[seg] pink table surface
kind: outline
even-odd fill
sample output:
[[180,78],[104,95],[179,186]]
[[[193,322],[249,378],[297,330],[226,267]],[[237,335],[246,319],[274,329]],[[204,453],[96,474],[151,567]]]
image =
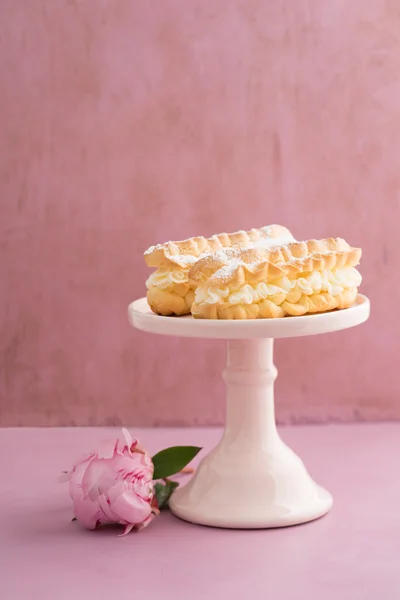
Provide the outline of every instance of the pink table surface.
[[[71,506],[66,486],[55,482],[61,470],[69,468],[74,458],[92,448],[97,442],[115,431],[110,429],[0,429],[0,596],[2,600],[72,600],[109,600],[113,597],[144,600],[173,598],[187,600],[257,598],[290,600],[299,598],[333,600],[398,600],[400,596],[400,424],[375,424],[288,427],[281,430],[282,438],[299,453],[316,479],[334,494],[334,509],[324,518],[305,525],[283,529],[247,531],[222,530],[192,525],[179,520],[167,511],[144,531],[119,539],[115,529],[87,532],[71,519]],[[141,429],[134,431],[151,453],[172,444],[195,444],[210,448],[217,442],[221,432],[216,429]]]

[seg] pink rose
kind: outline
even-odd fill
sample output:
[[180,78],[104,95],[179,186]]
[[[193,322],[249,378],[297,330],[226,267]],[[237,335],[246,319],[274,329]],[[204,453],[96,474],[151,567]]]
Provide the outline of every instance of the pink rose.
[[77,462],[68,476],[70,493],[73,500],[75,517],[84,526],[89,529],[94,529],[100,524],[118,523],[125,526],[124,535],[134,527],[141,529],[149,524],[155,515],[159,513],[152,482],[154,467],[150,455],[142,448],[137,440],[133,440],[127,430],[122,429],[124,440],[119,439],[111,440],[105,443],[95,452]]

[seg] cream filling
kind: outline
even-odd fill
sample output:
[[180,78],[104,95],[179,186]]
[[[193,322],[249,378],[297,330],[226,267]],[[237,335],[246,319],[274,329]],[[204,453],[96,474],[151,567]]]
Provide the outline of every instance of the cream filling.
[[181,268],[177,266],[175,267],[161,267],[151,274],[147,280],[146,283],[147,290],[155,286],[163,290],[165,290],[171,287],[175,284],[188,283],[188,273],[190,269],[190,265],[186,268]]
[[290,293],[296,292],[307,295],[317,294],[321,292],[326,292],[334,296],[338,295],[347,289],[358,287],[362,280],[360,273],[353,267],[343,267],[332,270],[317,271],[291,279],[285,276],[268,283],[261,282],[253,285],[246,284],[235,290],[227,288],[197,288],[195,295],[195,303],[200,304],[204,303],[211,304],[228,303],[233,305],[238,304],[249,304],[256,303],[264,299],[284,294],[285,298]]

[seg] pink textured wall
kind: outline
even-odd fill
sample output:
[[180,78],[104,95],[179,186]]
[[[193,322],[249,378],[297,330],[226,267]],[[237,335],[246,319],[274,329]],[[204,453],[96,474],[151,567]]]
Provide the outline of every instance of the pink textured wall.
[[133,331],[127,324],[127,303],[144,293],[145,268],[141,251],[154,242],[278,222],[289,226],[298,238],[339,235],[363,247],[363,291],[373,299],[373,315],[366,325],[343,333],[276,343],[278,415],[281,421],[388,418],[400,417],[398,366],[399,313],[400,121],[400,4],[395,0],[296,0],[170,0],[122,2],[115,0],[32,0],[28,2],[2,1],[0,9],[0,201],[1,295],[0,318],[0,421],[2,425],[219,423],[223,417],[223,385],[218,374],[224,362],[224,343],[157,338]]

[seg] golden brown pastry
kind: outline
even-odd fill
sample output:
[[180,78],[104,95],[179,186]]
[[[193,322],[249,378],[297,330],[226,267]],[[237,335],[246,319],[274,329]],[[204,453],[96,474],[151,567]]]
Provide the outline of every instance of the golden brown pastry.
[[148,303],[154,312],[161,315],[184,315],[190,313],[196,285],[194,281],[189,282],[188,275],[190,268],[201,258],[222,248],[237,246],[243,248],[264,248],[294,240],[290,231],[285,227],[278,225],[272,225],[252,230],[246,232],[242,231],[229,234],[224,233],[207,238],[201,237],[196,237],[177,242],[168,242],[150,247],[144,254],[147,266],[157,268],[150,276],[146,282]]
[[269,249],[257,248],[252,249],[234,248],[222,249],[199,260],[189,271],[189,284],[196,288],[194,301],[191,311],[195,318],[222,319],[246,319],[283,317],[289,315],[295,316],[345,308],[353,304],[357,294],[357,289],[361,282],[361,275],[354,267],[358,264],[361,256],[361,249],[349,246],[347,242],[340,238],[324,239],[290,243]]

